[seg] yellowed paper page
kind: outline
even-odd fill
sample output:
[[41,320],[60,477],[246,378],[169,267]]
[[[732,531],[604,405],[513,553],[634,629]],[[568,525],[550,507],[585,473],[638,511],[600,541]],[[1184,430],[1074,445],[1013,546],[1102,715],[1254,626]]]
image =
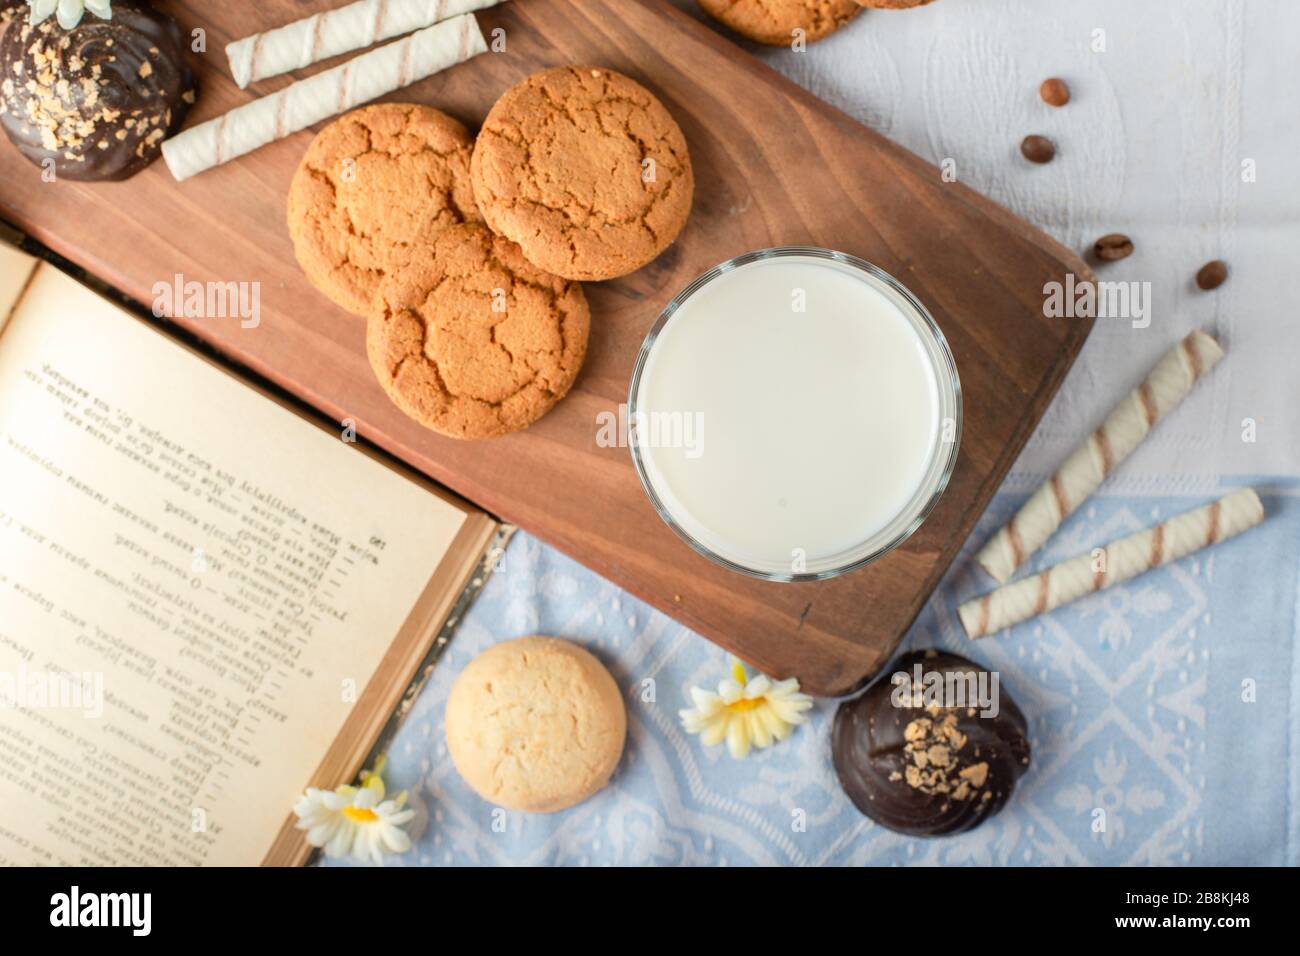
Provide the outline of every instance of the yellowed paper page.
[[48,266],[40,266],[0,343],[0,821],[0,864],[255,864],[261,859],[466,517],[462,512],[237,382]]
[[35,258],[0,240],[0,333],[2,333],[13,308],[17,303],[38,262]]

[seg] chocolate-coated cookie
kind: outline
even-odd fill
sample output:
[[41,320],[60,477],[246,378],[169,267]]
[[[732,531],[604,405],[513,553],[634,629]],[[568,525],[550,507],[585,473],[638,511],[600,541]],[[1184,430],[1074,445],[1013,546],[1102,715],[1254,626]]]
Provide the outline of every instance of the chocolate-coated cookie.
[[860,696],[839,706],[832,728],[832,754],[837,773],[848,796],[862,813],[889,829],[915,836],[939,836],[970,830],[1001,810],[1012,794],[1016,782],[1031,762],[1025,716],[987,670],[961,656],[931,650],[906,653]]
[[23,18],[10,23],[0,43],[0,121],[7,136],[37,166],[53,160],[56,177],[74,180],[120,180],[132,176],[158,157],[162,141],[177,132],[197,94],[193,74],[185,59],[186,38],[173,18],[138,0],[115,0],[110,21],[87,15],[75,29],[65,31],[53,17],[33,26]]

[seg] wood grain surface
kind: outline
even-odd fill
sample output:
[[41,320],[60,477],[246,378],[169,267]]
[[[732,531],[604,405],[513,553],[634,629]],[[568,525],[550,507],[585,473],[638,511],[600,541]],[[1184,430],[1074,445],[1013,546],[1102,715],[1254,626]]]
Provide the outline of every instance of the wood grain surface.
[[[503,27],[508,45],[388,98],[436,105],[475,128],[506,87],[539,68],[569,63],[602,65],[627,73],[657,92],[683,127],[695,165],[697,186],[693,215],[679,241],[656,262],[623,280],[586,286],[594,321],[587,364],[573,392],[553,413],[524,433],[480,443],[459,443],[427,432],[395,410],[375,383],[365,358],[363,321],[340,311],[311,289],[296,266],[284,221],[286,189],[311,135],[307,131],[179,185],[160,163],[122,184],[48,183],[7,144],[0,143],[0,214],[39,240],[146,305],[154,285],[182,273],[187,280],[261,282],[262,322],[252,330],[231,319],[181,320],[181,324],[225,354],[338,420],[352,419],[361,434],[490,511],[519,525],[772,675],[797,677],[815,695],[845,695],[882,667],[950,563],[1045,409],[1091,328],[1089,320],[1044,318],[1043,283],[1091,273],[1077,256],[961,184],[943,182],[937,169],[798,88],[707,28],[659,0],[517,0],[478,15],[485,31]],[[727,572],[696,555],[661,522],[642,492],[626,449],[597,446],[597,416],[624,403],[637,348],[662,307],[689,280],[729,256],[783,243],[833,247],[872,261],[901,280],[930,308],[955,353],[964,392],[965,426],[959,464],[948,491],[925,525],[902,547],[874,565],[830,581],[802,584],[765,583]],[[239,91],[222,53],[226,42],[332,6],[328,0],[220,4],[190,0],[160,4],[187,28],[206,30],[207,52],[195,56],[202,91],[190,122],[203,121],[293,80],[284,76]],[[846,29],[870,30],[870,16]]]

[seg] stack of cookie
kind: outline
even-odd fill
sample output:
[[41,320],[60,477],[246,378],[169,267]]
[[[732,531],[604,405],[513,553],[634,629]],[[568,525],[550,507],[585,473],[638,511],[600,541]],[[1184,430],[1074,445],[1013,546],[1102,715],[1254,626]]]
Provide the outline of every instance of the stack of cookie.
[[571,388],[585,358],[590,317],[581,283],[624,276],[651,261],[676,239],[688,216],[693,196],[693,175],[683,133],[663,105],[641,85],[617,72],[591,67],[561,67],[534,74],[507,91],[493,107],[476,142],[459,122],[428,106],[386,103],[349,113],[322,131],[310,146],[292,183],[288,222],[298,260],[312,283],[339,306],[366,317],[368,358],[383,389],[406,414],[439,433],[461,439],[484,438],[523,429],[549,411]]

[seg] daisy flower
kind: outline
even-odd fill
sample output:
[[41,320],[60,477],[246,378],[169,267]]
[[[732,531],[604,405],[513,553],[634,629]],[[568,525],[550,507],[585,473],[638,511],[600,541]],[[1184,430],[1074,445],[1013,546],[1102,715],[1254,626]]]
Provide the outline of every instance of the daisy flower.
[[375,771],[361,773],[361,786],[342,786],[332,791],[309,788],[292,809],[299,819],[295,828],[306,831],[306,840],[312,846],[323,849],[329,858],[349,857],[358,862],[382,864],[385,853],[404,853],[411,847],[410,838],[402,828],[414,815],[414,811],[404,808],[408,793],[403,791],[392,799],[385,799],[385,789],[381,776],[386,760],[382,756],[376,761]]
[[30,22],[33,26],[43,21],[53,14],[57,16],[58,22],[63,29],[70,30],[76,27],[82,20],[85,10],[89,10],[101,19],[108,20],[112,19],[111,0],[26,0],[31,10]]
[[732,676],[720,682],[716,694],[693,686],[689,691],[696,707],[679,711],[684,728],[688,733],[701,735],[702,743],[711,746],[726,741],[730,754],[737,759],[747,756],[752,747],[764,748],[789,736],[794,727],[807,719],[805,712],[813,706],[812,697],[799,692],[799,682],[793,678],[776,682],[761,674],[749,679],[741,662],[732,657]]

